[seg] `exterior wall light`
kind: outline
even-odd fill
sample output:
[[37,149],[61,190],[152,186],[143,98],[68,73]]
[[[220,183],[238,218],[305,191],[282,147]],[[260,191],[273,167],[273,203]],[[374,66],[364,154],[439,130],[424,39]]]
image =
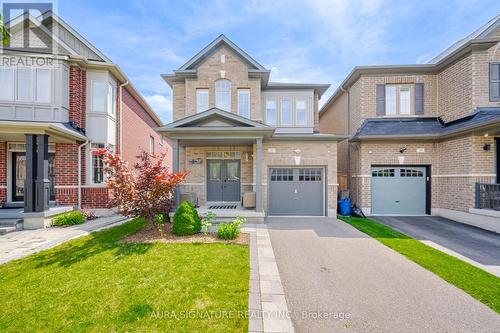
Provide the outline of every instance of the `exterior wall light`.
[[188,161],[190,165],[191,163],[191,165],[198,164],[202,164],[202,159],[200,158],[196,158],[198,159],[193,159]]

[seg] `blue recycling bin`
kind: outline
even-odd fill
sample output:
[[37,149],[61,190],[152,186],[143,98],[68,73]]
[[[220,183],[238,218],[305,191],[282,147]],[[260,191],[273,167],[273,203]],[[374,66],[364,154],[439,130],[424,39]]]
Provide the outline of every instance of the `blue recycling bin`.
[[339,211],[340,215],[345,216],[347,216],[351,214],[351,203],[350,198],[347,198],[339,200]]

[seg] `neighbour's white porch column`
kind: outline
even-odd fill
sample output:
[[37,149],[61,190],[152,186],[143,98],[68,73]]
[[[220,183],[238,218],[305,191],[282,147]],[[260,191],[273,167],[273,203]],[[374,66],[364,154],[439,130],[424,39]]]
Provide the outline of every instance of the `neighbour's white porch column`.
[[263,160],[262,151],[262,138],[258,138],[256,141],[256,176],[255,180],[256,188],[256,212],[263,212],[263,204],[262,171]]
[[[179,140],[177,139],[172,139],[172,144],[173,160],[172,171],[175,173],[179,172]],[[180,201],[180,192],[178,187],[176,187],[174,195],[175,195],[175,207],[176,207],[180,204],[179,199]]]

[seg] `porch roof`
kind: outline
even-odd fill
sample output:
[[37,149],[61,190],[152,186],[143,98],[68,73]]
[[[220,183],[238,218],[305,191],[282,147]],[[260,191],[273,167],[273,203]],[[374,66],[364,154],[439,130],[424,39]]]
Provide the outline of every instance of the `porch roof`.
[[353,138],[353,141],[380,139],[379,140],[400,138],[403,139],[442,139],[448,137],[455,136],[467,133],[488,133],[493,135],[500,134],[500,108],[478,108],[475,112],[468,116],[447,123],[442,121],[440,117],[418,118],[366,119],[363,124]]
[[55,123],[45,122],[23,121],[0,120],[0,139],[5,140],[9,140],[24,141],[24,134],[45,134],[49,135],[49,141],[64,142],[85,141],[89,139],[81,132],[73,127],[68,123]]

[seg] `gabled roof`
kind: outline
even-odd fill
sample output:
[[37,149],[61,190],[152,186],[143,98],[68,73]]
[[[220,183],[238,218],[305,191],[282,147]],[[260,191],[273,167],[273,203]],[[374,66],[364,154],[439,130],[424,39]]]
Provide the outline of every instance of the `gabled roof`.
[[[249,128],[272,129],[272,128],[266,125],[249,119],[230,112],[224,111],[217,108],[212,108],[205,111],[179,120],[159,128],[157,130],[190,127],[238,127]],[[209,125],[212,120],[217,126]]]
[[319,112],[320,115],[349,87],[358,80],[361,75],[394,74],[433,74],[437,73],[465,55],[473,49],[487,49],[500,42],[500,37],[496,36],[490,37],[489,34],[500,26],[500,15],[498,15],[480,28],[468,36],[449,47],[426,64],[381,65],[365,66],[357,66],[351,71],[325,103],[324,103]]
[[372,139],[392,139],[396,138],[419,139],[438,139],[450,136],[482,129],[495,129],[500,132],[500,108],[478,108],[475,112],[468,116],[446,123],[437,117],[421,118],[393,118],[387,119],[383,118],[369,119],[365,120],[357,132],[353,137],[353,141]]
[[266,69],[244,51],[235,44],[228,38],[222,34],[214,40],[178,69],[180,71],[196,69],[198,65],[216,51],[219,47],[223,45],[231,49],[237,55],[249,65],[249,68],[256,70],[261,70],[266,71]]

